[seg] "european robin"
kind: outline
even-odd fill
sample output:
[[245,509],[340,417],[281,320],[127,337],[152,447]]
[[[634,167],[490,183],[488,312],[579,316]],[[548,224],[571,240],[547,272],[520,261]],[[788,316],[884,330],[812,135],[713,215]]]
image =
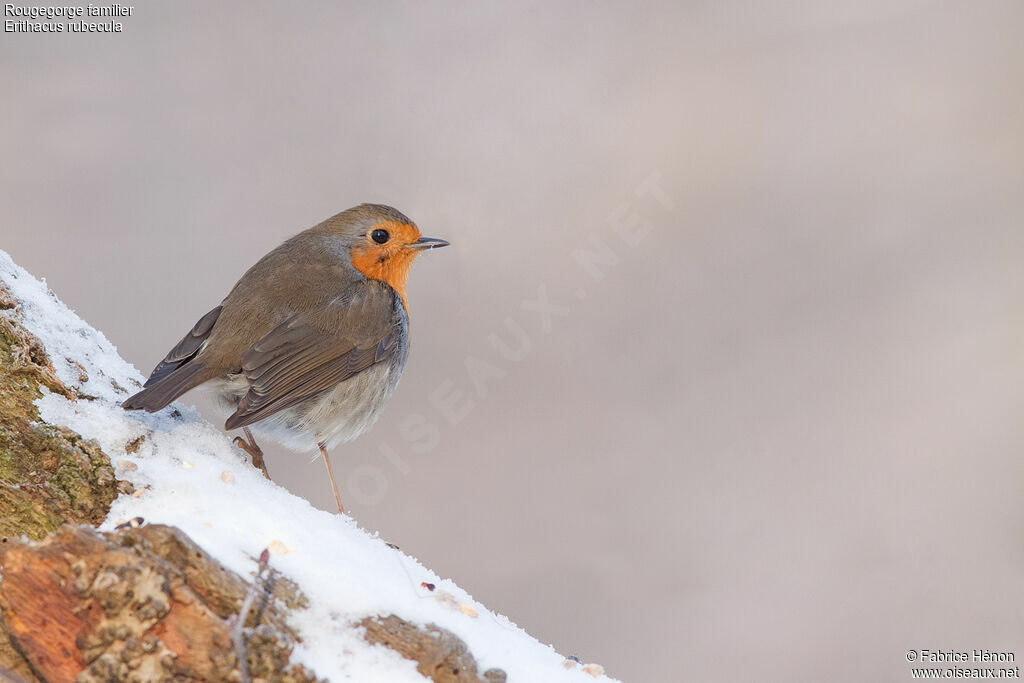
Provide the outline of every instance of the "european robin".
[[124,401],[123,409],[158,411],[189,390],[201,385],[209,386],[228,413],[225,429],[243,428],[246,438],[236,437],[235,443],[251,455],[253,464],[268,474],[253,432],[297,450],[321,450],[339,511],[343,509],[327,451],[351,440],[371,426],[398,383],[409,352],[406,288],[410,267],[418,253],[450,244],[440,239],[423,237],[415,224],[395,208],[366,203],[336,215],[284,242],[250,267],[219,306],[205,314],[155,368],[141,391]]

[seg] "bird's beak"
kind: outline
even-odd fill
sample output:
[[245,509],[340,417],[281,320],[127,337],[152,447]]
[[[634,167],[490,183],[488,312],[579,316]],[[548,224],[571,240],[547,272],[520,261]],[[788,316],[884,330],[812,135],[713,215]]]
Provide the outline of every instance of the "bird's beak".
[[421,237],[421,238],[407,246],[416,251],[425,251],[450,245],[448,241],[441,239],[425,237]]

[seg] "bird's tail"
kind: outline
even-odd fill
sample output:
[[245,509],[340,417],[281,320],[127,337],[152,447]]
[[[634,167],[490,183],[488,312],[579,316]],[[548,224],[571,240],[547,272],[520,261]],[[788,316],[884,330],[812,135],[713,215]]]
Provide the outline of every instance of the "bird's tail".
[[134,410],[141,409],[151,413],[160,410],[191,389],[219,374],[215,371],[211,373],[203,363],[188,363],[165,375],[155,382],[148,382],[144,389],[125,400],[121,406],[126,410]]
[[140,392],[130,397],[121,404],[125,410],[143,409],[149,412],[154,412],[161,409],[189,390],[222,373],[215,368],[211,370],[200,356],[223,308],[218,306],[201,318],[156,367]]

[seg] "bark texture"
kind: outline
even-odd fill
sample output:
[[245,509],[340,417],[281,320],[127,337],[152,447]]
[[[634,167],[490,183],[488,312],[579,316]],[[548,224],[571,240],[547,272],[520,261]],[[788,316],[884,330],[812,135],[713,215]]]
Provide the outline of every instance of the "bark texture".
[[479,681],[490,683],[505,683],[506,675],[502,669],[491,669],[478,676],[476,661],[463,641],[448,630],[432,625],[421,627],[391,614],[387,617],[377,617],[364,619],[361,624],[366,630],[365,640],[395,649],[404,657],[417,662],[417,670],[431,680],[447,683],[475,683]]
[[[87,682],[141,680],[152,681],[169,680],[240,681],[239,657],[231,637],[232,624],[250,587],[242,578],[222,567],[179,530],[159,524],[127,529],[101,534],[90,527],[67,525],[41,542],[10,539],[0,547],[3,580],[0,584],[0,613],[13,650],[22,656],[31,674],[42,680]],[[288,604],[302,603],[293,586],[274,576],[260,593],[243,632],[250,675],[255,679],[286,683],[317,680],[313,674],[300,666],[287,666],[296,637],[282,616]]]
[[[46,352],[36,337],[18,323],[15,317],[0,315],[0,538],[24,534],[38,540],[67,522],[100,523],[105,517],[112,501],[121,492],[132,492],[131,483],[117,481],[109,459],[94,442],[85,440],[70,430],[41,422],[34,401],[42,396],[43,390],[59,393],[73,400],[81,399],[57,378]],[[7,288],[0,282],[0,311],[15,309],[17,303]]]

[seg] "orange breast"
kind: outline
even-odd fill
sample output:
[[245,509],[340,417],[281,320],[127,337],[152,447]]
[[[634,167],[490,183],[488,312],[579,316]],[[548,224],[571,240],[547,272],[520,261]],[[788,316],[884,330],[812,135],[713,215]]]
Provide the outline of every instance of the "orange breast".
[[374,227],[388,230],[391,235],[391,240],[383,245],[378,245],[370,241],[353,247],[351,251],[351,261],[354,267],[366,277],[385,282],[398,292],[407,311],[408,307],[406,291],[409,272],[413,261],[418,254],[416,250],[406,247],[420,238],[420,233],[416,226],[397,222],[385,222]]

